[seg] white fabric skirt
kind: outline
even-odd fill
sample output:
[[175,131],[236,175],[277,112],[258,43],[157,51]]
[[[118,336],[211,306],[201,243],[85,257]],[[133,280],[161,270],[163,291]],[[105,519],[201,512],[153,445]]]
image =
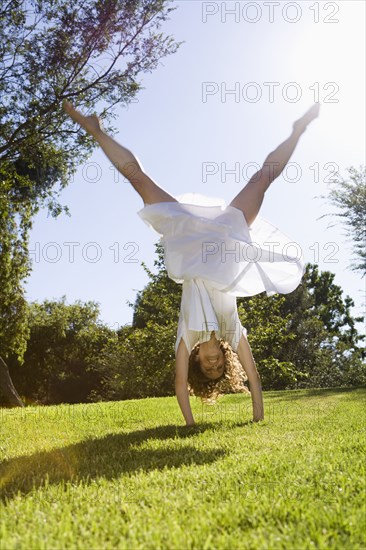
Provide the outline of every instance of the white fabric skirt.
[[160,234],[165,253],[165,263],[169,277],[178,283],[198,279],[203,280],[207,286],[235,296],[250,296],[264,292],[268,295],[290,293],[300,284],[305,268],[301,246],[259,215],[249,228],[241,210],[231,206],[226,206],[223,200],[192,193],[177,197],[178,202],[166,202],[147,205],[137,213],[146,223]]

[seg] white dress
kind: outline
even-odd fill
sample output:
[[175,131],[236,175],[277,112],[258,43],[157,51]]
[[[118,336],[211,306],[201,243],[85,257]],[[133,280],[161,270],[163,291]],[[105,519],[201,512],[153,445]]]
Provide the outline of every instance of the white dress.
[[137,213],[141,218],[161,235],[166,269],[170,278],[183,285],[181,308],[175,350],[183,337],[189,352],[195,343],[209,340],[213,329],[218,337],[227,340],[236,351],[242,333],[247,331],[241,324],[237,313],[236,296],[248,297],[265,291],[269,295],[290,293],[300,284],[305,268],[301,249],[299,245],[259,215],[249,228],[241,210],[225,204],[221,199],[213,199],[197,194],[188,194],[177,197],[178,202],[166,202],[147,205]]

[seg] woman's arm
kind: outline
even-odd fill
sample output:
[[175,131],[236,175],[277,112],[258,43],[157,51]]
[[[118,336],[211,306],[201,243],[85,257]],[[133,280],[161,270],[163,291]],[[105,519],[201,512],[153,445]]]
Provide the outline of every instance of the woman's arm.
[[189,396],[187,385],[188,375],[188,369],[189,353],[183,339],[180,340],[176,355],[176,362],[175,385],[176,396],[187,426],[190,426],[195,424],[190,405]]
[[237,353],[240,361],[248,377],[252,399],[253,411],[253,421],[264,420],[264,409],[260,376],[257,370],[248,340],[242,335],[239,342]]

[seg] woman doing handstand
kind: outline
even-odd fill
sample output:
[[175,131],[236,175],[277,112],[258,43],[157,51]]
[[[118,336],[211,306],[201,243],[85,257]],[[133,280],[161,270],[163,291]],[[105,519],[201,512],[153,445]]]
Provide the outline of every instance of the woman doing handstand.
[[69,116],[95,138],[110,161],[129,181],[142,198],[144,206],[138,215],[161,235],[168,275],[183,286],[182,298],[175,349],[176,357],[175,389],[178,402],[187,425],[194,425],[189,397],[190,393],[212,401],[227,389],[234,391],[247,391],[243,382],[249,381],[254,421],[261,421],[264,417],[261,382],[247,337],[246,329],[241,325],[236,306],[236,296],[251,296],[265,291],[267,295],[292,292],[300,283],[305,267],[301,256],[288,254],[290,240],[276,228],[258,216],[265,193],[270,185],[283,171],[308,124],[318,116],[320,104],[316,103],[299,119],[293,124],[291,135],[266,157],[262,167],[226,207],[205,203],[197,204],[197,200],[177,200],[160,187],[146,174],[136,156],[104,132],[97,116],[85,116],[66,101],[63,106]]

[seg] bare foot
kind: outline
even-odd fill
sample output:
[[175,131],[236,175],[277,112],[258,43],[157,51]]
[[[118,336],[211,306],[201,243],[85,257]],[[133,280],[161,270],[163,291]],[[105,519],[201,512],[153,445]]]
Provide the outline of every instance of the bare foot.
[[95,136],[102,131],[102,127],[100,121],[96,115],[84,116],[80,111],[76,110],[70,102],[64,101],[63,103],[63,107],[66,113],[71,117],[73,121],[77,123],[85,129],[91,135]]
[[301,118],[294,122],[293,127],[295,131],[303,132],[305,131],[308,124],[314,119],[318,117],[320,108],[320,103],[314,103],[312,106]]

